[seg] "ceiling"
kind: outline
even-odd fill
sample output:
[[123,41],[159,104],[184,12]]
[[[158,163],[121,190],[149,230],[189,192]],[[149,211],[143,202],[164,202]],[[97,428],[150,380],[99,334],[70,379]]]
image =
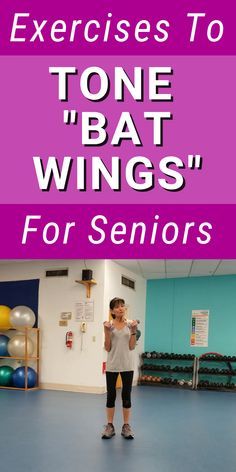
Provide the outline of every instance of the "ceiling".
[[236,260],[152,260],[138,260],[131,259],[127,260],[114,260],[116,263],[138,275],[146,279],[159,279],[174,278],[187,277],[210,276],[228,275],[236,274]]
[[[162,279],[173,278],[188,277],[211,276],[229,275],[236,274],[236,260],[195,260],[197,259],[191,260],[186,259],[182,260],[175,260],[153,259],[149,260],[141,259],[136,260],[134,259],[113,260],[113,261],[130,271],[146,279]],[[0,264],[7,264],[19,262],[32,262],[32,260],[0,260]]]

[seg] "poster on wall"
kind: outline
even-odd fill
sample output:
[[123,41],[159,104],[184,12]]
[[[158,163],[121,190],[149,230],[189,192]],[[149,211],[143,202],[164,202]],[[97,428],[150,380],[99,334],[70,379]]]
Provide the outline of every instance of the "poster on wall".
[[75,321],[79,321],[77,322],[83,321],[90,322],[94,321],[94,301],[92,300],[88,300],[90,301],[80,301],[76,303],[75,308]]
[[208,342],[209,320],[209,310],[192,310],[191,329],[190,345],[194,347],[208,347]]

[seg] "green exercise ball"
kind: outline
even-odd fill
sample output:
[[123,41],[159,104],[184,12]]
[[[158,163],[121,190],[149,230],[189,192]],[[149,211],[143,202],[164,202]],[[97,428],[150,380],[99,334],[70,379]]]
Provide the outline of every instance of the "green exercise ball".
[[15,370],[11,367],[7,365],[2,365],[4,366],[0,366],[0,385],[3,386],[7,386],[11,385],[12,381],[12,375],[14,371]]

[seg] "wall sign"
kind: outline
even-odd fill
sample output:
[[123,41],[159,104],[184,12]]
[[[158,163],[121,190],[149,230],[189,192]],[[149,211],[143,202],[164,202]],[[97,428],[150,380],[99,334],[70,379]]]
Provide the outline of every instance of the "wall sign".
[[192,310],[191,330],[190,345],[194,347],[208,347],[208,339],[209,317],[209,310]]

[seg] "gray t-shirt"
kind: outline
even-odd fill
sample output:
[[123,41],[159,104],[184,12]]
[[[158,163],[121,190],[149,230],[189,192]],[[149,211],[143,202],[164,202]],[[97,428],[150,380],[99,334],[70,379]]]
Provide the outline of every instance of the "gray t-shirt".
[[119,372],[130,371],[134,370],[134,361],[133,357],[134,350],[129,350],[130,329],[127,324],[121,329],[117,329],[113,326],[111,333],[111,349],[108,353],[106,368],[107,371],[114,372]]

